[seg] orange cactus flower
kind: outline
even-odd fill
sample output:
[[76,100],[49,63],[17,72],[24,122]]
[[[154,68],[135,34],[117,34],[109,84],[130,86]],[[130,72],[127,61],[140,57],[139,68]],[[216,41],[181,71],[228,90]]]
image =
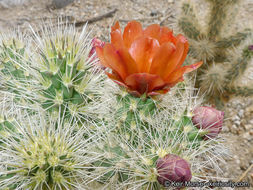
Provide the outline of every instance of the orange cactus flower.
[[182,66],[188,52],[189,46],[187,39],[181,34],[174,36],[173,31],[166,27],[160,27],[159,25],[155,24],[149,26],[145,29],[143,29],[140,23],[136,21],[132,21],[127,24],[122,34],[122,32],[118,21],[114,26],[111,27],[111,43],[106,43],[103,47],[101,46],[96,47],[96,52],[100,60],[102,65],[111,69],[113,73],[106,73],[109,77],[117,83],[127,88],[131,94],[138,96],[145,94],[149,96],[167,93],[171,87],[183,80],[183,75],[196,69],[201,66],[202,62],[200,62],[187,66]]

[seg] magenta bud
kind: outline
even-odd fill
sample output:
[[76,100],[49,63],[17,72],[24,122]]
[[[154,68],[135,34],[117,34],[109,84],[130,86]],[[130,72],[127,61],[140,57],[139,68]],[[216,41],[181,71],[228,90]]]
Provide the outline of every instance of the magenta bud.
[[[89,53],[89,57],[93,56],[96,52],[96,47],[103,47],[105,44],[106,43],[102,41],[97,38],[93,38],[92,43],[91,41],[92,47]],[[99,67],[99,71],[101,69],[105,69],[105,67],[101,65],[99,61],[97,65]],[[95,55],[92,60],[93,61],[98,57]]]
[[195,108],[193,112],[194,116],[192,117],[192,121],[194,125],[200,129],[208,130],[206,131],[209,132],[205,135],[204,139],[207,140],[207,139],[216,137],[220,132],[222,128],[224,116],[224,112],[217,110],[211,107],[202,106],[200,107]]
[[169,182],[183,182],[190,181],[192,177],[190,166],[187,161],[176,155],[172,154],[168,154],[162,158],[160,158],[157,160],[156,167],[158,174],[158,175],[157,179],[160,184],[164,186]]
[[97,38],[93,38],[91,43],[92,45],[91,52],[90,50],[89,57],[91,57],[96,51],[96,47],[100,47],[98,46],[103,47],[105,44],[106,43],[102,41]]
[[248,51],[249,50],[253,51],[253,45],[249,45],[248,47]]

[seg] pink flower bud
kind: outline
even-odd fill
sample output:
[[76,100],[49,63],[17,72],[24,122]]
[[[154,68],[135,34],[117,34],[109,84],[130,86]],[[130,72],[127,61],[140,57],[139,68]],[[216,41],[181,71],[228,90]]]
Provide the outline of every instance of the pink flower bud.
[[169,182],[181,182],[190,181],[192,177],[190,166],[187,161],[176,155],[172,154],[167,154],[166,156],[157,160],[156,167],[158,174],[158,175],[157,179],[159,183],[165,186]]
[[218,135],[222,128],[224,116],[224,112],[217,110],[211,107],[201,106],[203,107],[198,107],[193,111],[194,115],[192,119],[193,124],[200,129],[203,129],[208,131],[208,133],[206,134],[204,139],[207,140],[207,139],[216,137]]
[[253,51],[253,45],[249,45],[248,47],[248,51],[249,50]]
[[96,47],[100,47],[98,46],[103,47],[104,47],[105,43],[105,42],[102,41],[97,38],[93,38],[92,43],[91,41],[92,46],[91,50],[89,54],[89,58],[90,57],[96,52]]
[[[93,38],[92,43],[91,41],[92,47],[89,53],[89,57],[93,56],[96,52],[96,47],[104,47],[105,43],[105,42],[102,41],[97,38]],[[99,61],[98,64],[99,62],[99,67],[102,67],[100,68],[105,69],[105,67],[101,65]],[[93,62],[97,57],[97,55],[95,55],[92,60]]]

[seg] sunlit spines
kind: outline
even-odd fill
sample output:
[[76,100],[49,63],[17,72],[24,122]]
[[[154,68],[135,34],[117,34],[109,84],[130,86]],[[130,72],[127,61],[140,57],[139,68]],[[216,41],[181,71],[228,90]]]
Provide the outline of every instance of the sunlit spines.
[[190,53],[195,59],[199,59],[204,61],[205,64],[208,61],[214,60],[216,53],[217,49],[217,45],[214,42],[210,41],[209,40],[206,36],[197,36],[199,37],[195,40],[189,40],[190,45],[191,43]]
[[[15,98],[7,94],[2,93],[0,99],[0,110],[1,108],[0,117],[0,135],[1,133],[0,142],[0,146],[1,146],[5,146],[3,142],[5,139],[12,138],[12,133],[16,133],[17,131],[14,124],[15,122],[15,118],[21,114],[22,114],[20,107],[17,106],[13,100]],[[0,147],[0,151],[2,148]]]
[[[130,139],[126,138],[124,133],[114,133],[110,139],[103,141],[105,147],[101,149],[108,161],[101,162],[101,166],[103,167],[103,172],[107,171],[111,174],[101,176],[103,180],[98,180],[105,186],[113,180],[117,185],[118,188],[135,189],[162,189],[157,180],[158,174],[156,164],[158,158],[162,158],[168,154],[175,154],[186,160],[191,166],[191,171],[193,175],[193,180],[207,181],[210,179],[214,179],[210,174],[206,174],[206,168],[212,169],[216,163],[216,159],[221,159],[223,153],[217,152],[216,145],[219,145],[219,141],[215,140],[203,141],[199,144],[197,138],[191,141],[190,141],[186,133],[179,133],[180,129],[173,126],[167,126],[159,120],[160,123],[148,128],[144,131],[137,127],[137,134],[142,133],[144,134],[138,137],[138,144],[132,144]],[[116,144],[108,147],[109,141],[110,140]],[[160,129],[155,132],[154,128]],[[200,176],[205,176],[204,178]]]
[[18,30],[2,33],[1,32],[0,41],[0,63],[1,67],[0,71],[2,91],[6,93],[6,91],[15,93],[18,96],[17,101],[21,101],[24,91],[29,91],[30,89],[31,79],[29,75],[29,59],[28,50],[30,45],[31,45],[29,37],[24,33]]
[[104,77],[96,65],[97,59],[94,59],[95,55],[90,53],[92,47],[90,35],[86,24],[80,33],[76,30],[75,26],[67,23],[63,24],[63,25],[59,23],[55,29],[53,24],[49,25],[42,25],[40,31],[36,32],[37,28],[31,28],[32,37],[29,41],[29,47],[25,48],[26,52],[25,56],[19,52],[11,51],[15,56],[13,57],[9,56],[10,61],[10,65],[20,64],[21,68],[28,73],[29,78],[10,78],[6,86],[9,88],[6,91],[11,94],[14,94],[18,97],[30,102],[30,107],[33,107],[33,104],[37,104],[49,112],[54,112],[56,111],[62,113],[61,111],[67,109],[65,113],[67,117],[73,117],[78,120],[84,120],[88,121],[92,118],[96,118],[95,114],[99,111],[98,106],[100,104],[99,99],[102,92],[101,87],[103,84]]
[[222,65],[212,64],[214,65],[209,66],[207,70],[205,70],[200,79],[201,80],[200,85],[200,87],[201,91],[210,95],[215,95],[215,93],[216,93],[220,94],[224,92],[225,88],[225,85],[228,79],[226,78],[227,74],[228,74],[226,70],[224,70],[224,66]]
[[94,140],[98,140],[100,137],[95,135],[85,138],[86,130],[84,126],[79,127],[77,122],[64,122],[59,116],[57,122],[53,120],[50,115],[49,118],[40,111],[38,115],[31,116],[26,111],[15,119],[15,125],[16,131],[11,133],[12,137],[4,140],[0,151],[1,159],[0,163],[1,167],[0,176],[2,179],[0,182],[0,187],[3,188],[9,187],[11,189],[73,189],[85,189],[87,184],[92,180],[90,177],[91,163],[95,162],[97,157],[90,149]]
[[[206,169],[212,170],[215,164],[217,164],[216,159],[222,160],[222,152],[217,151],[217,147],[221,146],[219,138],[207,139],[203,140],[207,132],[202,129],[198,129],[190,120],[194,116],[193,112],[194,108],[200,105],[201,101],[195,95],[194,91],[187,79],[184,83],[180,83],[164,96],[153,97],[155,102],[155,117],[150,116],[146,116],[140,111],[136,111],[137,118],[144,118],[145,122],[141,122],[137,119],[131,122],[130,125],[124,123],[127,119],[127,114],[121,113],[118,123],[113,121],[115,112],[117,112],[117,108],[125,104],[124,99],[129,95],[120,89],[105,91],[105,97],[111,97],[107,99],[109,105],[114,107],[108,107],[109,114],[104,115],[105,119],[106,129],[111,131],[109,136],[99,143],[98,150],[105,158],[95,164],[101,167],[101,177],[97,179],[102,185],[109,186],[115,184],[118,189],[162,189],[157,180],[158,174],[156,164],[159,157],[161,158],[168,154],[174,154],[187,161],[191,166],[191,171],[193,175],[193,180],[207,181],[213,179],[211,174],[206,174]],[[136,107],[133,101],[129,107],[133,111]],[[115,97],[120,94],[120,99]]]
[[[43,63],[47,65],[44,65],[45,70],[39,73],[42,76],[51,80],[52,85],[44,92],[54,97],[54,89],[56,93],[55,97],[52,102],[48,101],[44,104],[45,108],[47,109],[57,104],[57,102],[66,107],[70,106],[69,114],[75,113],[71,116],[77,117],[83,115],[89,114],[92,106],[88,107],[93,103],[97,105],[100,93],[99,88],[102,84],[102,78],[101,73],[97,72],[93,67],[96,60],[93,59],[94,54],[90,56],[91,42],[86,24],[83,28],[80,34],[79,34],[75,27],[67,24],[64,26],[58,25],[57,31],[53,31],[51,26],[43,28],[42,37],[39,37],[38,34],[34,33],[35,40],[39,45],[38,47],[40,54],[34,55]],[[37,64],[35,67],[39,68],[41,66]],[[57,98],[56,94],[61,95]],[[59,89],[57,94],[56,89]]]

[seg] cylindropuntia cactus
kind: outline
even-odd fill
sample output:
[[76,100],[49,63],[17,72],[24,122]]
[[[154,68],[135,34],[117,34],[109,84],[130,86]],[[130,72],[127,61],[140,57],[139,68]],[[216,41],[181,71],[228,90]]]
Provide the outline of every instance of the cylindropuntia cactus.
[[[234,7],[240,4],[241,0],[226,0],[222,1],[216,0],[202,0],[208,3],[210,10],[208,18],[208,23],[206,26],[202,26],[199,19],[196,15],[196,11],[193,6],[189,1],[184,1],[181,5],[181,14],[179,15],[178,24],[179,30],[183,32],[189,39],[190,49],[190,56],[195,59],[200,59],[204,61],[203,66],[197,72],[197,76],[196,87],[199,87],[206,94],[207,100],[210,100],[218,106],[222,105],[220,100],[231,94],[246,96],[252,95],[252,91],[251,87],[245,87],[244,89],[236,87],[234,83],[244,72],[252,56],[248,56],[248,46],[243,43],[246,39],[251,37],[252,29],[243,29],[239,31],[232,30],[231,23],[234,19],[235,15],[229,13],[238,11],[234,11]],[[239,49],[235,51],[230,51],[234,49]],[[240,48],[241,45],[244,48]]]
[[[31,107],[38,105],[51,113],[65,113],[64,117],[71,117],[75,119],[86,121],[95,115],[98,110],[94,111],[99,103],[99,93],[102,93],[99,89],[102,84],[103,77],[94,66],[94,64],[98,59],[94,59],[95,54],[91,55],[90,53],[92,46],[86,26],[85,25],[80,34],[74,26],[66,24],[55,29],[51,28],[54,26],[43,26],[40,35],[32,29],[33,35],[33,41],[30,48],[26,48],[28,56],[28,61],[20,51],[13,50],[9,52],[15,56],[8,55],[9,60],[8,64],[11,65],[19,64],[22,71],[26,71],[30,79],[19,77],[19,75],[15,81],[11,77],[7,84],[7,92],[21,96],[26,101],[31,100],[32,102]],[[9,73],[6,74],[5,69],[1,71],[2,78],[6,77]],[[16,80],[23,83],[17,87]],[[8,51],[2,48],[3,53],[4,52]],[[3,63],[5,67],[7,65]]]

